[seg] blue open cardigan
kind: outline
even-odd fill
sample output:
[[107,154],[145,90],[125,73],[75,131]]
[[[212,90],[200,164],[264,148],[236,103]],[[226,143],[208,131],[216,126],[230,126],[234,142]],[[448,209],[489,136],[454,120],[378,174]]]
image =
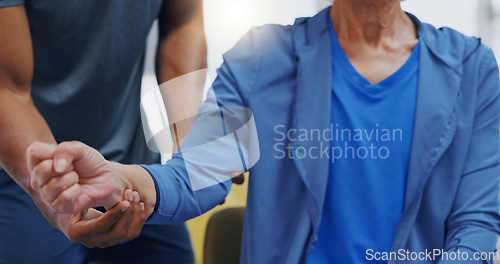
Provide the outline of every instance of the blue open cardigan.
[[[422,23],[412,15],[408,14],[417,26],[420,40],[420,66],[416,113],[406,190],[405,208],[393,241],[392,250],[406,249],[417,252],[440,249],[450,252],[467,252],[472,259],[474,252],[494,252],[499,229],[498,203],[500,171],[499,141],[500,93],[499,73],[492,51],[480,43],[479,39],[467,37],[449,28],[437,29],[430,25]],[[219,105],[245,106],[253,110],[260,142],[260,160],[251,170],[244,227],[241,262],[250,264],[277,263],[303,263],[315,244],[327,183],[329,159],[276,159],[274,147],[276,135],[273,130],[276,125],[283,125],[283,130],[296,129],[329,129],[331,120],[331,45],[327,22],[328,8],[313,17],[297,19],[293,26],[269,25],[252,29],[233,49],[226,53],[213,86]],[[191,190],[182,155],[178,154],[165,165],[144,166],[156,181],[158,195],[157,208],[148,223],[165,224],[182,222],[203,213],[223,201],[231,186],[230,181],[197,191]],[[285,142],[297,147],[308,149],[322,142],[318,141],[301,141]],[[415,262],[434,263],[438,260]],[[484,263],[479,260],[466,263]],[[399,259],[388,263],[401,263]]]

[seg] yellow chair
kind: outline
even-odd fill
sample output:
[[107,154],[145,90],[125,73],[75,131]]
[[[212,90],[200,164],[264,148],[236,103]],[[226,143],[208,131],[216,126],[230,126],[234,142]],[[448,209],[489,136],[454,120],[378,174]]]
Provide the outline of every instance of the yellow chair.
[[223,209],[216,212],[211,216],[207,225],[205,236],[203,264],[238,264],[240,257],[241,241],[243,229],[243,223],[245,208],[243,207],[232,207]]
[[207,226],[208,222],[213,214],[219,211],[224,210],[227,208],[240,207],[246,207],[247,190],[249,178],[248,172],[243,175],[245,175],[245,182],[241,185],[237,185],[233,184],[231,191],[227,197],[223,205],[217,206],[205,214],[191,220],[187,222],[188,229],[190,230],[191,235],[191,239],[196,260],[196,264],[207,264],[203,262],[204,258],[203,256],[205,237],[205,233]]

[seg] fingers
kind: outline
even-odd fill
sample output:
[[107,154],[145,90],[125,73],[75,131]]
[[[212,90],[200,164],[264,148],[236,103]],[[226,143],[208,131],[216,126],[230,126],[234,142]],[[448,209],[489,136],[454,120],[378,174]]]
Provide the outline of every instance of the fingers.
[[131,240],[139,236],[141,232],[143,226],[146,219],[145,211],[141,207],[140,196],[137,192],[133,192],[133,200],[130,209],[125,212],[122,218],[111,228],[110,233],[102,237],[104,238],[101,243],[96,243],[95,247],[103,248],[123,243]]
[[58,145],[39,142],[34,142],[28,147],[27,152],[27,158],[28,168],[30,172],[32,171],[34,167],[40,163],[42,161],[48,159],[52,159],[53,156]]
[[78,184],[74,184],[69,187],[58,194],[54,200],[50,203],[51,207],[60,213],[64,213],[73,214],[83,210],[85,205],[90,204],[91,202],[89,197],[85,195],[81,195],[81,186]]
[[123,215],[131,206],[131,204],[129,201],[125,200],[126,201],[122,201],[110,209],[106,211],[106,213],[102,215],[98,221],[94,221],[93,226],[94,224],[94,229],[96,233],[103,234],[109,231]]
[[75,177],[75,174],[65,175],[60,175],[53,170],[53,157],[57,148],[57,145],[40,142],[34,142],[27,148],[27,163],[29,171],[31,172],[30,183],[32,187],[35,191],[40,192],[43,200],[49,203],[53,201],[57,195],[74,184],[78,182],[78,177]]
[[56,176],[55,172],[53,172],[52,167],[52,162],[54,162],[50,159],[48,159],[40,162],[35,166],[33,167],[31,175],[30,181],[32,188],[36,190],[36,191],[40,191],[45,184],[54,177]]
[[101,205],[112,206],[117,200],[112,195],[115,188],[108,163],[98,151],[80,142],[74,141],[61,143],[57,146],[39,142],[32,144],[27,152],[31,176],[30,183],[34,190],[41,193],[42,200],[50,204],[53,209],[60,213],[65,213],[74,214],[85,209],[95,206]]
[[130,189],[127,197],[131,204],[131,209],[124,213],[124,218],[127,218],[128,221],[119,221],[112,227],[111,231],[122,235],[112,239],[111,238],[107,241],[108,243],[100,245],[100,247],[109,246],[128,241],[138,236],[139,236],[143,224],[145,220],[145,213],[141,206],[140,196],[138,192],[132,192]]
[[[105,233],[109,231],[113,226],[131,206],[131,204],[133,201],[133,191],[127,188],[124,192],[123,198],[124,200],[120,202],[113,207],[107,210],[105,214],[98,221],[94,222],[95,228],[99,233]],[[131,197],[130,199],[127,197]]]
[[32,188],[39,193],[43,201],[49,205],[58,212],[63,213],[76,213],[82,210],[78,205],[83,204],[81,200],[89,200],[85,197],[79,197],[81,191],[81,187],[79,184],[79,177],[76,172],[72,171],[63,175],[56,173],[53,168],[53,159],[48,159],[42,161],[33,168],[30,179]]
[[[78,187],[79,177],[75,172],[71,172],[64,175],[58,175],[53,169],[53,162],[50,158],[42,161],[33,168],[30,181],[33,189],[41,194],[42,200],[50,205],[59,212],[74,213],[77,211],[72,211],[74,207],[74,201],[76,201],[76,197],[79,193],[79,185]],[[72,199],[70,200],[62,200],[64,199]]]
[[109,231],[112,227],[120,218],[123,214],[130,206],[130,202],[126,201],[122,201],[115,206],[104,213],[92,208],[88,209],[84,214],[77,214],[73,216],[71,222],[67,221],[64,225],[66,228],[63,232],[72,242],[88,244],[88,247],[95,247],[92,241]]
[[88,149],[86,145],[81,142],[77,141],[73,141],[69,142],[63,142],[58,145],[55,151],[53,156],[54,162],[53,167],[54,165],[54,171],[59,173],[63,173],[71,170],[72,164],[74,160],[80,160],[85,154]]
[[124,193],[124,201],[122,201],[103,214],[87,213],[87,219],[82,219],[73,226],[66,235],[74,242],[81,243],[88,247],[107,247],[126,242],[139,236],[146,218],[144,210],[144,205],[140,200],[140,194],[127,189]]
[[78,183],[79,177],[77,173],[73,171],[65,174],[61,176],[57,176],[50,179],[47,183],[43,185],[40,192],[45,201],[52,204],[59,194],[73,185]]

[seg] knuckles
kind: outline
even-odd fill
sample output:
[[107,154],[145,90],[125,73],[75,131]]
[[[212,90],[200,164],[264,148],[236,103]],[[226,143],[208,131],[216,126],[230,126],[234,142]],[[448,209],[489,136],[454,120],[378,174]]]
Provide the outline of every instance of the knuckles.
[[78,210],[76,210],[76,206],[71,200],[71,195],[64,191],[57,196],[56,200],[52,203],[52,207],[58,211],[60,213],[74,214],[78,212]]
[[66,141],[58,144],[57,149],[56,151],[71,152],[73,145],[75,145],[76,141],[72,141],[68,142]]
[[42,186],[44,184],[45,178],[48,174],[49,175],[52,170],[52,160],[46,160],[42,162],[35,166],[31,174],[31,178],[30,181],[32,186],[35,190],[39,190]]
[[26,153],[27,157],[31,157],[35,155],[37,151],[42,145],[42,143],[38,141],[35,141],[27,148]]

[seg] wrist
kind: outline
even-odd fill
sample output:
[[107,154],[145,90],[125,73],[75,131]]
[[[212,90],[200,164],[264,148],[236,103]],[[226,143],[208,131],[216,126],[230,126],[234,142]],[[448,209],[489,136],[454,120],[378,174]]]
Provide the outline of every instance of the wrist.
[[144,202],[145,206],[146,219],[148,219],[153,212],[156,204],[158,202],[156,198],[157,198],[157,193],[156,186],[155,182],[150,174],[147,170],[140,166],[134,165],[136,169],[139,176],[138,179],[140,179],[141,187],[138,191],[141,196],[141,200]]
[[59,220],[58,213],[49,206],[44,202],[42,200],[38,192],[34,191],[35,190],[30,189],[30,195],[42,214],[46,219],[49,223],[54,228],[62,231],[62,227],[60,222]]
[[111,208],[118,203],[123,200],[123,195],[126,188],[131,188],[131,184],[127,182],[127,179],[121,173],[122,169],[121,166],[126,166],[119,163],[108,161],[106,161],[108,168],[110,172],[112,183],[114,187],[113,193],[109,197],[103,206],[107,209]]
[[146,218],[153,212],[156,202],[156,190],[154,182],[151,176],[145,169],[140,166],[134,165],[124,165],[119,163],[107,161],[110,169],[115,188],[115,189],[109,201],[109,205],[113,206],[122,200],[125,189],[130,189],[139,192],[142,201],[145,205]]

